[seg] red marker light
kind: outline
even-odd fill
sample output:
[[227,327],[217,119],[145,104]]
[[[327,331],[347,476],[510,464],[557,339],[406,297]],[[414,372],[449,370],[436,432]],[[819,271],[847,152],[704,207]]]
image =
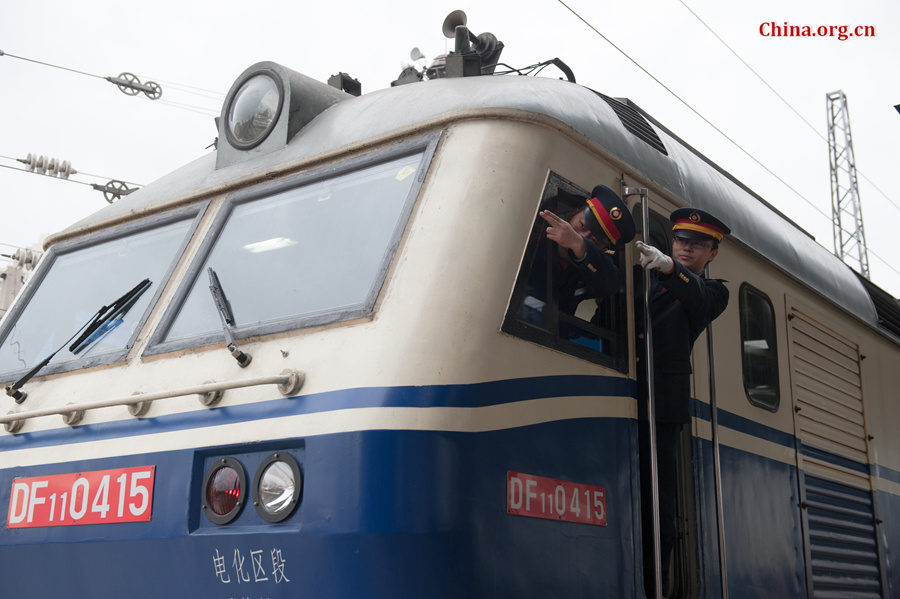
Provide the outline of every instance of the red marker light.
[[206,473],[204,485],[204,499],[203,506],[206,516],[213,522],[217,524],[227,524],[237,517],[243,507],[246,490],[246,475],[242,466],[238,461],[232,458],[221,458],[214,463]]
[[236,470],[229,466],[222,466],[212,475],[206,489],[207,507],[218,515],[224,516],[233,510],[237,505],[241,495],[240,478]]

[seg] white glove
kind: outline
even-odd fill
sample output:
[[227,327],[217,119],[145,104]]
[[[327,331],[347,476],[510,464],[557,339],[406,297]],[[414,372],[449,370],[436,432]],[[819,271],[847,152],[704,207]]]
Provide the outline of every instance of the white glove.
[[636,241],[635,246],[640,253],[639,260],[642,267],[646,269],[655,269],[667,274],[672,272],[674,268],[674,261],[669,257],[664,254],[658,249],[652,246],[647,245],[641,241]]

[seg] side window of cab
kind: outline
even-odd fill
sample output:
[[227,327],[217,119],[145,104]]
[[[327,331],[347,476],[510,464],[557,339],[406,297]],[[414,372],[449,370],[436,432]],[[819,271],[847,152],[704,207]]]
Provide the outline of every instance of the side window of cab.
[[[592,293],[566,252],[546,236],[547,223],[538,214],[533,225],[512,298],[502,328],[507,333],[623,372],[627,370],[627,332],[624,253],[620,251],[609,255],[618,272],[609,286],[612,292],[599,297]],[[543,193],[539,210],[549,210],[568,221],[583,211],[589,192],[553,172],[549,174]]]
[[741,285],[739,295],[739,304],[743,381],[746,394],[750,403],[758,407],[776,412],[780,402],[775,316],[774,308],[770,299],[765,293],[745,282]]

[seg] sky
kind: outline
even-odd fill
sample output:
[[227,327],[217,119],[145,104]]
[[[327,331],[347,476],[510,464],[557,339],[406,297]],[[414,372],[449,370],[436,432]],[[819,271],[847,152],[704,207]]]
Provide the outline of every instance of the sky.
[[[482,0],[478,3],[335,0],[322,2],[268,0],[259,2],[171,0],[137,3],[106,0],[4,2],[0,30],[0,108],[0,254],[39,244],[43,238],[108,205],[102,194],[81,183],[104,183],[111,178],[145,185],[208,152],[216,133],[213,121],[230,86],[246,67],[267,59],[321,81],[342,70],[361,81],[364,93],[391,86],[417,46],[428,60],[453,48],[440,29],[447,13],[465,9],[473,33],[491,32],[506,45],[500,60],[517,68],[558,57],[572,68],[578,83],[612,96],[629,98],[684,140],[747,185],[833,251],[826,108],[826,93],[843,89],[848,100],[871,279],[894,296],[900,296],[900,250],[895,242],[900,215],[900,114],[893,106],[900,103],[900,3],[895,0],[757,0],[751,3],[710,0]],[[106,80],[20,60],[11,54],[101,76],[115,76],[127,72],[160,85],[163,93],[158,100],[124,94]],[[862,38],[766,36],[785,24],[801,26],[872,26],[876,35]],[[70,161],[78,173],[68,182],[15,170],[28,153]],[[723,131],[739,148],[701,118],[697,113]],[[562,76],[550,66],[541,76]]]

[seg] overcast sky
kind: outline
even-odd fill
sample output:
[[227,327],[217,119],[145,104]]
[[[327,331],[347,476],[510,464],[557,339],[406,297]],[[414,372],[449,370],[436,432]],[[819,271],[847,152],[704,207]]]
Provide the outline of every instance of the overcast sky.
[[[900,295],[900,251],[896,242],[900,220],[900,114],[892,106],[900,103],[900,3],[895,0],[758,0],[752,3],[715,0],[566,0],[566,4],[799,193],[801,197],[734,146],[581,21],[559,0],[482,0],[476,3],[345,1],[202,2],[162,0],[148,2],[44,0],[40,2],[5,2],[0,27],[0,51],[102,76],[129,72],[162,85],[161,100],[126,96],[105,80],[0,56],[0,166],[22,167],[13,160],[31,152],[70,161],[80,172],[145,184],[204,154],[216,135],[212,118],[236,76],[253,63],[268,59],[322,81],[342,70],[362,81],[363,93],[390,86],[416,45],[429,59],[452,48],[441,32],[442,19],[453,9],[464,9],[474,33],[493,32],[506,46],[501,61],[521,67],[557,56],[571,66],[579,83],[613,96],[630,98],[691,145],[740,179],[833,250],[825,94],[842,89],[848,96],[872,280],[896,296]],[[27,247],[107,204],[101,194],[88,187],[0,167],[0,243]],[[819,26],[873,26],[875,37],[778,37],[761,35],[761,23]],[[687,5],[808,121],[812,128],[787,107],[693,15]],[[72,180],[99,183],[106,181],[78,173]],[[560,76],[549,67],[543,76]],[[0,254],[15,249],[1,244]]]

